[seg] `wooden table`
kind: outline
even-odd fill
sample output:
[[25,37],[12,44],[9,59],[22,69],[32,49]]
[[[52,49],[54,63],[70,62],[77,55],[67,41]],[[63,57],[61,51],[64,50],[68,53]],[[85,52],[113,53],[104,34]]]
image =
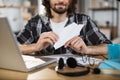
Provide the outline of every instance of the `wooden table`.
[[120,80],[120,76],[110,75],[98,74],[94,74],[90,73],[84,76],[75,77],[71,77],[60,75],[62,74],[57,74],[55,70],[54,71],[56,63],[52,63],[54,64],[51,64],[47,66],[41,68],[33,71],[31,72],[26,73],[22,72],[14,71],[10,70],[0,69],[0,80]]

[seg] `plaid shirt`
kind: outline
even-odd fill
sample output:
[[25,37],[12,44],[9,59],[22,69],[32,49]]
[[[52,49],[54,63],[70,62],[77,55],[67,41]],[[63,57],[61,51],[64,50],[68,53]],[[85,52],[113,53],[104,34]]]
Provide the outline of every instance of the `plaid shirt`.
[[[68,17],[68,20],[65,26],[66,26],[74,22],[78,24],[85,24],[85,25],[81,31],[79,36],[83,39],[87,46],[88,45],[97,45],[102,43],[106,43],[107,44],[111,43],[111,41],[107,39],[105,35],[99,31],[98,27],[97,26],[94,21],[91,20],[89,16],[82,14],[75,14],[73,15]],[[52,31],[51,27],[50,26],[50,18],[46,17],[47,16],[36,15],[36,16],[32,18],[32,19],[28,21],[28,23],[25,27],[25,29],[20,32],[17,36],[17,41],[18,39],[19,43],[23,44],[27,44],[36,43],[39,38],[40,34],[44,32],[51,31]],[[56,54],[65,53],[66,51],[67,50],[63,47],[59,48],[60,49],[54,50],[55,49],[51,46],[49,46],[49,47],[41,51],[40,50],[40,54]],[[68,49],[73,53],[77,53],[71,49]]]

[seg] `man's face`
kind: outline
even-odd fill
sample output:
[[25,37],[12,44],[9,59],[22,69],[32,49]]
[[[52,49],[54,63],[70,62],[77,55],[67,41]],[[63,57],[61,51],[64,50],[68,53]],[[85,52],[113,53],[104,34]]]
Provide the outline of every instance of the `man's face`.
[[59,14],[62,14],[66,12],[67,11],[71,0],[50,0],[50,6],[53,11]]

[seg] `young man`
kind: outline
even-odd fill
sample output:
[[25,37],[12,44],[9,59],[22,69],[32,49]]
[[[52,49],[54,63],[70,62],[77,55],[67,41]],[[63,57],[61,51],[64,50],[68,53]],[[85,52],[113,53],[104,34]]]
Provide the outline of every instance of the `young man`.
[[[17,40],[21,43],[20,46],[21,49],[24,54],[29,54],[33,52],[39,52],[39,54],[49,54],[53,52],[54,52],[54,54],[66,53],[67,49],[69,49],[73,54],[76,53],[93,54],[107,54],[107,44],[111,43],[105,36],[105,35],[101,33],[98,29],[96,24],[86,15],[82,14],[79,14],[75,13],[76,6],[75,8],[75,6],[77,2],[77,0],[43,0],[42,2],[45,7],[46,12],[46,16],[44,16],[38,15],[31,19],[25,27],[25,29],[17,36]],[[80,35],[78,36],[76,36],[69,40],[65,45],[60,48],[56,50],[54,50],[54,48],[50,45],[52,45],[60,38],[54,33],[59,32],[66,26],[74,22],[80,24],[84,23],[85,25],[80,33]]]

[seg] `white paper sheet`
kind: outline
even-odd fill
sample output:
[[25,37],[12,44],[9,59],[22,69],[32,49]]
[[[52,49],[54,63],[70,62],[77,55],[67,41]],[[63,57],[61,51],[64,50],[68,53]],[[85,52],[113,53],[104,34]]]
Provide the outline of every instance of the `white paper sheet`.
[[64,45],[66,42],[75,36],[78,36],[79,35],[82,28],[83,28],[84,24],[79,24],[79,25],[75,23],[73,23],[67,26],[59,33],[56,34],[59,36],[59,40],[54,44],[54,48],[57,49]]

